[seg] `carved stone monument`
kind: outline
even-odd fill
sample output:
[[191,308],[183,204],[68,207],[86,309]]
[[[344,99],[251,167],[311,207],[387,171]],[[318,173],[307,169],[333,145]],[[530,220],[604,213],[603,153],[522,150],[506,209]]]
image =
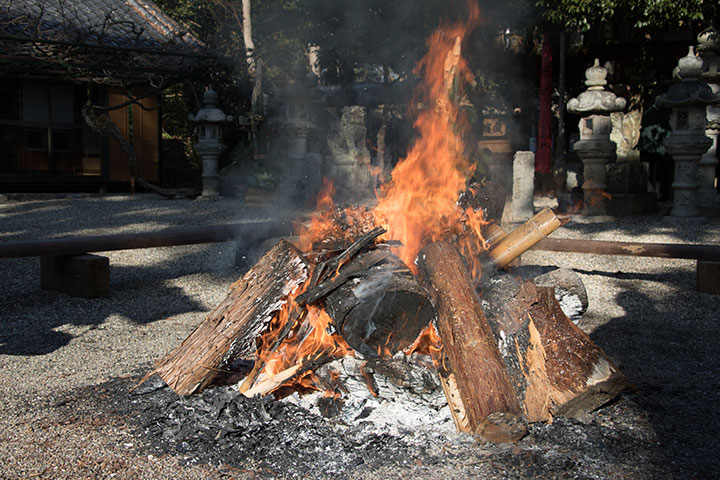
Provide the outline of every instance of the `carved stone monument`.
[[[706,106],[706,122],[705,133],[712,141],[711,146],[701,158],[699,164],[699,176],[698,203],[705,207],[720,207],[720,197],[716,188],[716,180],[718,161],[718,137],[720,133],[720,104]],[[703,72],[700,76],[701,81],[707,82],[714,94],[720,94],[720,32],[711,27],[698,34],[698,45],[697,49],[703,60]]]
[[670,216],[685,217],[696,217],[700,215],[697,204],[698,180],[698,166],[700,158],[712,144],[712,140],[705,135],[706,118],[706,106],[720,102],[720,94],[714,94],[708,84],[698,80],[703,71],[703,60],[690,48],[688,54],[679,60],[677,74],[681,81],[672,86],[667,92],[658,96],[655,101],[658,106],[672,109],[670,120],[673,133],[665,139],[665,148],[673,157],[675,165],[675,176],[673,184],[673,206]]
[[626,103],[625,99],[617,97],[614,93],[605,90],[607,70],[599,65],[599,60],[595,59],[594,65],[586,70],[586,77],[585,84],[589,88],[577,97],[569,100],[567,106],[568,112],[582,116],[579,126],[580,134],[580,140],[573,145],[574,150],[583,163],[583,172],[584,182],[582,186],[584,197],[584,206],[583,213],[591,215],[601,215],[607,213],[608,196],[606,190],[606,164],[616,156],[616,143],[610,140],[610,134],[612,127],[610,114],[624,109]]
[[366,144],[367,128],[367,110],[364,106],[352,105],[343,107],[340,112],[340,117],[327,136],[327,145],[331,154],[328,160],[328,174],[333,180],[338,193],[344,198],[354,201],[361,201],[373,197],[375,177],[371,169],[371,156]]

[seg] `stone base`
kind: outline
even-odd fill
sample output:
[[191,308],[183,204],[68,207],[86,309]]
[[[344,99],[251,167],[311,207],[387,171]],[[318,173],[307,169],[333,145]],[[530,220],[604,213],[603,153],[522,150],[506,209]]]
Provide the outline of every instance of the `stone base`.
[[698,208],[700,215],[709,218],[716,218],[720,217],[720,205],[707,206],[699,205]]
[[645,162],[627,161],[622,162],[610,163],[606,165],[606,180],[607,190],[611,195],[620,194],[643,193],[647,192],[649,164]]
[[89,254],[67,255],[45,256],[41,257],[41,287],[45,289],[59,291],[76,297],[89,298],[107,297],[109,293],[109,261],[108,257]]
[[611,199],[607,207],[608,214],[615,215],[633,215],[654,213],[658,211],[657,196],[654,192],[646,192],[642,193],[615,193],[611,194]]
[[248,186],[244,198],[244,203],[248,205],[270,205],[275,203],[276,194],[273,190],[269,190],[258,187]]
[[720,262],[712,261],[698,260],[696,270],[696,286],[698,291],[705,293],[720,295]]

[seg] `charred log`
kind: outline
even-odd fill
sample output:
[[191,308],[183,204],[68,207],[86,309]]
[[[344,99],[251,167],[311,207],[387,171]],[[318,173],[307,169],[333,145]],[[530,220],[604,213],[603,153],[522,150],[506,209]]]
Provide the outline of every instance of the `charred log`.
[[427,291],[403,263],[398,258],[386,251],[376,250],[359,256],[340,271],[339,278],[347,276],[348,280],[328,294],[324,301],[326,310],[333,320],[338,331],[352,348],[367,356],[373,356],[383,353],[393,354],[410,346],[424,328],[434,317],[435,313]]

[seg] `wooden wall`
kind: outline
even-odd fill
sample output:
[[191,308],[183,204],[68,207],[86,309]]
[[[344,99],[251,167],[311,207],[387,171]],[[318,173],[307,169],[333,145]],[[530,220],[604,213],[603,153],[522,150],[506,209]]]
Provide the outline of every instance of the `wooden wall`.
[[[110,111],[110,117],[120,128],[126,139],[130,140],[130,130],[132,125],[132,140],[137,156],[139,174],[146,180],[156,182],[159,178],[159,169],[160,109],[146,110],[137,105],[132,105]],[[131,174],[130,160],[116,140],[110,138],[108,144],[108,181],[113,182],[125,182],[129,181]],[[113,87],[108,89],[108,106],[120,104],[128,100],[123,89]],[[159,95],[153,94],[139,101],[142,105],[148,108],[157,106],[161,100]],[[135,87],[132,92],[134,96],[142,96],[148,87]]]

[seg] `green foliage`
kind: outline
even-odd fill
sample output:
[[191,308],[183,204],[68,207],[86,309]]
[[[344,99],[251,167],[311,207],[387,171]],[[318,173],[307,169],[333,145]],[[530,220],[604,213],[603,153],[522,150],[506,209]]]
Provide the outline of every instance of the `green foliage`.
[[717,15],[717,0],[538,0],[535,4],[543,10],[543,17],[552,24],[559,27],[577,31],[587,31],[594,26],[608,22],[628,22],[637,28],[650,29],[676,28],[684,24],[695,21],[712,20],[713,16]]

